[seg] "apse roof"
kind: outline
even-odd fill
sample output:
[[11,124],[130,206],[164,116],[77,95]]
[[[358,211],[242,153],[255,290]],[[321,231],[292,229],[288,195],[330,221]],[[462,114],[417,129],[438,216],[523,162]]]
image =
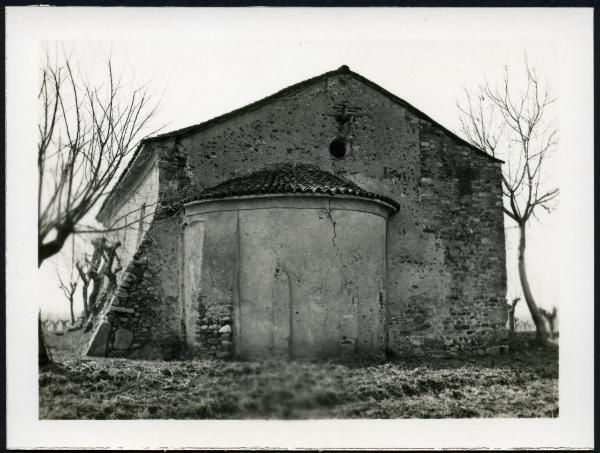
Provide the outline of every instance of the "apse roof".
[[238,196],[277,194],[306,194],[345,195],[369,198],[382,201],[392,206],[398,212],[400,208],[400,204],[391,198],[381,194],[365,190],[351,181],[328,172],[314,165],[302,163],[282,163],[265,168],[243,176],[232,178],[217,185],[203,190],[188,198],[188,202],[200,200],[217,199]]

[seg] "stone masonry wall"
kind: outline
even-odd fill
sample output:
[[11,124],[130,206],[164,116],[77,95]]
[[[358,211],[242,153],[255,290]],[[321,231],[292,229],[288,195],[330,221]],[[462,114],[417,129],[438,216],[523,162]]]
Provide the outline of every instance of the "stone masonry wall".
[[195,321],[196,331],[194,337],[194,353],[201,356],[215,358],[227,358],[231,357],[233,353],[232,332],[232,311],[230,305],[222,305],[212,304],[206,307],[206,301],[201,298],[198,302],[198,316]]
[[[216,185],[226,179],[251,172],[270,164],[286,161],[317,164],[325,170],[347,177],[366,189],[382,193],[399,201],[402,211],[391,219],[388,229],[388,345],[391,354],[403,355],[422,354],[426,352],[482,352],[485,348],[504,342],[505,264],[503,217],[501,203],[500,164],[480,154],[447,135],[436,126],[349,75],[341,74],[302,88],[256,109],[248,111],[179,139],[157,143],[166,159],[173,150],[179,156],[185,155],[185,177],[199,188]],[[348,156],[338,160],[329,154],[329,143],[342,134],[352,142]],[[348,127],[342,128],[335,118],[344,103],[356,114]]]
[[392,314],[389,325],[390,348],[400,355],[421,355],[428,351],[446,351],[451,354],[497,352],[498,346],[506,344],[505,282],[506,278],[502,198],[500,183],[500,169],[498,163],[482,158],[473,158],[473,150],[455,144],[433,126],[422,121],[420,125],[420,143],[421,155],[420,178],[413,194],[419,203],[419,218],[415,220],[421,244],[427,244],[430,254],[443,264],[442,268],[416,254],[405,256],[389,251],[389,260],[402,262],[407,268],[402,280],[395,280],[410,294],[411,298],[398,298],[401,302],[391,306]]
[[179,264],[176,251],[167,247],[172,245],[169,238],[178,232],[177,220],[156,218],[152,226],[145,236],[125,271],[123,272],[118,290],[103,314],[95,336],[88,351],[88,355],[153,359],[166,359],[178,356],[183,343],[180,334],[181,316],[177,291],[178,284],[168,285],[167,282],[177,282]]
[[233,296],[235,281],[235,248],[237,231],[236,226],[236,213],[229,211],[206,217],[201,215],[187,218],[183,234],[183,256],[184,262],[182,303],[184,307],[187,343],[191,355],[226,358],[233,354],[232,332],[233,306]]
[[[186,186],[209,187],[228,179],[280,162],[301,162],[315,164],[327,171],[346,177],[366,189],[387,195],[401,203],[401,211],[388,223],[387,252],[387,332],[388,352],[394,355],[480,353],[505,341],[505,263],[500,164],[480,154],[446,134],[435,125],[348,74],[342,73],[300,88],[263,105],[185,136],[151,143],[160,157],[159,180],[161,193],[184,194]],[[156,299],[153,306],[161,305],[167,314],[165,323],[178,339],[190,335],[173,326],[188,316],[182,295],[183,230],[179,222],[170,219],[169,234],[157,234],[148,250],[148,261],[158,268],[154,277]],[[194,335],[209,347],[208,353],[216,355],[221,345],[220,329],[229,324],[230,314],[209,315],[215,307],[202,309],[202,297],[198,295],[196,311],[199,329]],[[330,141],[341,135],[351,142],[350,152],[340,160],[329,154]],[[345,108],[355,113],[353,119],[343,126],[335,118]]]

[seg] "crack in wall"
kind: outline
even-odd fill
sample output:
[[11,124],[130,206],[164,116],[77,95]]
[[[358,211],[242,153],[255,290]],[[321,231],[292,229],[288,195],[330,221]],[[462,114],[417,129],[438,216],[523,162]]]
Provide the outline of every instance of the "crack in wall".
[[[275,268],[275,275],[276,285],[279,284],[279,288],[273,287],[272,322],[273,327],[272,334],[272,343],[274,347],[274,352],[282,353],[286,354],[289,359],[292,355],[292,346],[293,342],[292,338],[293,324],[294,320],[293,317],[292,280],[285,266],[277,258]],[[278,321],[288,323],[287,329],[288,327],[287,335],[285,339],[285,350],[277,350],[277,347],[282,345],[275,342],[275,329],[285,327],[283,326],[278,326]],[[284,321],[282,316],[281,318],[276,318],[275,313],[276,297],[280,297],[283,299],[287,296],[287,309],[288,313],[286,321]],[[286,294],[277,292],[277,289],[282,289]],[[280,336],[277,340],[281,340]],[[282,310],[285,307],[281,306]]]
[[331,200],[329,200],[328,203],[328,207],[326,210],[326,214],[328,218],[329,218],[333,228],[333,232],[332,241],[333,247],[336,247],[335,240],[337,236],[336,229],[336,221],[333,219],[331,205]]
[[285,268],[282,268],[282,273],[286,276],[288,285],[289,311],[289,329],[287,343],[288,357],[293,359],[293,327],[294,323],[293,314],[294,306],[293,301],[292,284],[292,280],[289,274]]

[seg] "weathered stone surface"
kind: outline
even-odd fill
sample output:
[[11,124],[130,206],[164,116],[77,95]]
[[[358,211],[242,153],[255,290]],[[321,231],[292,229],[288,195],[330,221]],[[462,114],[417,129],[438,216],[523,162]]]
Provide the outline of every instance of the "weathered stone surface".
[[89,356],[98,357],[103,357],[107,355],[109,339],[111,334],[112,328],[111,324],[108,322],[102,322],[99,326],[93,337],[91,342],[85,355]]
[[133,340],[133,333],[129,330],[122,328],[120,328],[115,332],[113,344],[113,348],[119,350],[125,350],[129,349],[132,344]]
[[230,333],[232,330],[230,325],[224,325],[224,326],[220,328],[218,332],[222,334],[225,333]]
[[133,313],[136,311],[132,308],[123,307],[119,306],[113,305],[110,307],[110,311],[117,312],[129,313]]
[[508,350],[508,346],[504,345],[496,345],[498,346],[487,347],[485,351],[487,355],[499,355],[504,354],[509,351]]

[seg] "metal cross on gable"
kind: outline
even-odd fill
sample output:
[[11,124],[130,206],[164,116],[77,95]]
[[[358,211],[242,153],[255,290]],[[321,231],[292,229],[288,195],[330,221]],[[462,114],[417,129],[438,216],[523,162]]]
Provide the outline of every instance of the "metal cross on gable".
[[353,107],[348,104],[344,102],[339,104],[334,104],[333,107],[334,112],[326,114],[326,116],[335,118],[338,123],[344,124],[355,117],[364,116],[360,112],[362,109],[358,107]]
[[344,103],[334,104],[333,107],[334,112],[326,114],[327,117],[333,117],[339,125],[340,132],[344,131],[356,117],[360,117],[365,114],[360,113],[361,109],[357,107],[351,107],[348,103]]

